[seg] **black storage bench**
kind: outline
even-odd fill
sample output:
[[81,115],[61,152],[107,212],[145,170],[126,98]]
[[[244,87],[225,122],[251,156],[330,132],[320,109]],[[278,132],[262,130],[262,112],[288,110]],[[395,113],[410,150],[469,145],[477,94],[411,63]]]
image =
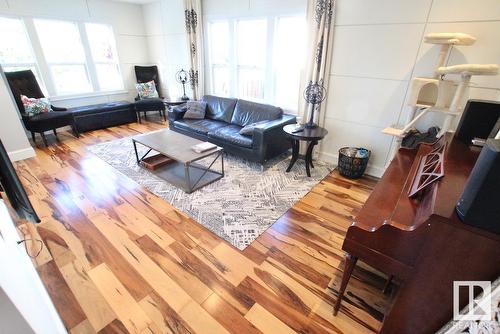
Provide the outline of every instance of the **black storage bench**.
[[92,105],[70,108],[69,110],[74,114],[74,125],[78,132],[82,132],[105,128],[138,121],[137,120],[133,103],[125,101],[117,101],[119,102],[114,102]]

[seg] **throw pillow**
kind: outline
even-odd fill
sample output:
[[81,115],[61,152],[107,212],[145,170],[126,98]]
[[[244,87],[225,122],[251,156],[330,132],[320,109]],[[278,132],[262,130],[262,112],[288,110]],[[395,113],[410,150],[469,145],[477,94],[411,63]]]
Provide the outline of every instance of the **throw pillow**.
[[206,111],[207,103],[203,101],[189,101],[186,103],[187,109],[183,118],[186,119],[204,119]]
[[158,98],[159,96],[158,92],[157,92],[155,83],[153,80],[145,83],[137,83],[136,85],[136,89],[140,99],[154,98]]
[[24,95],[21,95],[21,100],[23,104],[25,111],[28,116],[33,116],[41,113],[48,112],[52,112],[51,104],[47,98],[30,98]]
[[254,129],[265,123],[270,122],[267,120],[263,120],[265,121],[261,121],[249,124],[242,128],[239,132],[242,135],[249,136],[253,136]]

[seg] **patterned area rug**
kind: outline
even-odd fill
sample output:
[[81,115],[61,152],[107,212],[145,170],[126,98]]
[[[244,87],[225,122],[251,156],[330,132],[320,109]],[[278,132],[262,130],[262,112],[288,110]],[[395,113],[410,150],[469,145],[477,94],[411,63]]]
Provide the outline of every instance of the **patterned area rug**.
[[[122,173],[127,176],[187,214],[217,235],[241,250],[247,246],[268,228],[296,202],[306,194],[315,185],[333,170],[333,166],[320,162],[315,162],[315,168],[311,170],[311,178],[305,175],[304,161],[298,160],[290,173],[285,173],[290,158],[287,154],[267,162],[263,172],[261,166],[228,154],[224,156],[225,177],[192,193],[188,194],[166,182],[149,171],[137,165],[131,139],[126,138],[118,140],[99,144],[89,147],[90,151]],[[138,144],[139,155],[146,152],[145,148]]]

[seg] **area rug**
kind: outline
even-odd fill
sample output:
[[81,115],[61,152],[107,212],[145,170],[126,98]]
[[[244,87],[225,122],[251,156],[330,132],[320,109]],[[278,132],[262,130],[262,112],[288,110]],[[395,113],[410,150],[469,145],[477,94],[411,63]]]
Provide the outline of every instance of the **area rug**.
[[[228,154],[224,156],[225,177],[190,194],[171,185],[147,170],[137,165],[131,139],[126,138],[90,146],[89,150],[103,160],[125,175],[185,213],[217,235],[241,250],[245,248],[268,228],[296,202],[305,195],[320,181],[333,170],[333,166],[320,162],[315,162],[315,168],[311,170],[311,177],[306,177],[304,161],[299,159],[290,172],[285,173],[290,159],[290,155],[283,155],[266,163],[263,172],[260,165]],[[145,153],[147,149],[138,145],[139,155]]]

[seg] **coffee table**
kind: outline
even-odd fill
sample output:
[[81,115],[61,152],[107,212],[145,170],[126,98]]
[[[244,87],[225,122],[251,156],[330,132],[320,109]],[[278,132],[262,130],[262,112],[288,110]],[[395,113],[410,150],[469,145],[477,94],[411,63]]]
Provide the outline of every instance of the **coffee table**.
[[[191,147],[203,142],[201,141],[167,129],[157,131],[132,137],[133,144],[137,162],[139,165],[153,150],[168,157],[174,161],[151,172],[175,186],[182,189],[187,193],[191,193],[200,188],[216,181],[224,177],[224,168],[223,149],[220,147],[201,153],[194,152]],[[137,144],[140,144],[148,148],[147,152],[140,158],[137,149]],[[221,165],[220,171],[211,168],[220,159]],[[204,164],[196,163],[205,158],[209,160]]]

